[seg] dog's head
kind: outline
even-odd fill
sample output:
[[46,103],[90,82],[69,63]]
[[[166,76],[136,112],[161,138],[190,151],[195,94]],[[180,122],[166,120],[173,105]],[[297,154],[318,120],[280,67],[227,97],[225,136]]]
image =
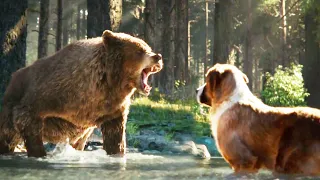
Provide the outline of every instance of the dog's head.
[[227,100],[232,96],[234,92],[239,90],[239,93],[241,93],[241,88],[248,88],[246,85],[249,81],[246,75],[239,70],[239,69],[232,65],[226,64],[216,64],[207,71],[206,76],[206,83],[200,87],[196,90],[197,96],[197,101],[201,104],[211,107],[213,104],[219,104]]

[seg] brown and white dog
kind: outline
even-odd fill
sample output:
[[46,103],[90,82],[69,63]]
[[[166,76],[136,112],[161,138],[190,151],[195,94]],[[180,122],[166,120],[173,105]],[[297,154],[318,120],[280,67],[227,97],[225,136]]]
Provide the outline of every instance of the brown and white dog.
[[287,173],[316,175],[320,175],[320,110],[307,107],[288,108],[274,107],[270,107],[254,96],[247,86],[248,80],[247,76],[234,66],[226,64],[217,64],[209,69],[206,75],[206,83],[197,89],[197,99],[199,103],[206,105],[210,107],[210,116],[212,132],[215,138],[218,149],[226,161],[231,165],[235,172],[256,172],[261,168],[265,168],[277,173]]

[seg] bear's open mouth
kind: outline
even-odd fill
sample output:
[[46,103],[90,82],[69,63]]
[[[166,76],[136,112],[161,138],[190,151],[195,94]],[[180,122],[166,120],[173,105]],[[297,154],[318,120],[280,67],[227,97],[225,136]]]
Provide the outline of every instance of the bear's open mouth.
[[161,65],[157,65],[159,64],[153,66],[143,69],[143,70],[141,74],[141,87],[145,94],[148,95],[149,95],[150,92],[152,88],[148,83],[148,77],[152,74],[154,74],[158,72],[162,69]]

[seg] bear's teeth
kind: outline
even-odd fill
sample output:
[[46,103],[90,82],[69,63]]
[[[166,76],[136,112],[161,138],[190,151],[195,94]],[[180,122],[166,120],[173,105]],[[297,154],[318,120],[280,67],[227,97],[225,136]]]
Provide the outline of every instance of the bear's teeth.
[[148,86],[148,78],[149,74],[147,74],[144,70],[143,72],[143,82],[144,86]]
[[148,85],[146,86],[145,86],[144,90],[148,92],[153,88]]

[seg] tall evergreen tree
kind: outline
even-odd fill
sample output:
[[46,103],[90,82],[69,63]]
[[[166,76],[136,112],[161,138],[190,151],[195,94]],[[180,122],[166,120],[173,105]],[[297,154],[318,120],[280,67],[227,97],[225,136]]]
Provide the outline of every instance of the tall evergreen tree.
[[176,33],[176,52],[175,67],[176,65],[175,76],[176,80],[180,80],[184,81],[188,79],[188,27],[188,9],[189,11],[188,4],[188,0],[176,0],[176,12],[177,16]]
[[40,3],[40,14],[39,25],[39,29],[38,48],[38,59],[47,56],[48,46],[48,41],[49,23],[49,0],[41,0]]
[[252,88],[252,78],[253,64],[252,45],[252,0],[247,0],[247,10],[246,29],[246,34],[245,43],[244,50],[245,48],[244,57],[244,72],[248,77],[249,81],[248,85],[251,90]]
[[62,37],[62,9],[63,11],[62,6],[62,0],[57,0],[57,21],[56,38],[56,51],[60,50],[61,49]]
[[165,65],[163,70],[160,72],[161,74],[160,84],[163,92],[171,96],[174,90],[174,84],[175,80],[174,73],[175,50],[175,33],[176,17],[175,4],[176,2],[172,0],[164,0],[160,2],[162,2],[163,20],[164,25],[162,37],[163,60]]
[[2,0],[0,4],[0,58],[0,101],[2,105],[2,100],[3,94],[13,72],[20,68],[25,66],[26,62],[26,46],[27,26],[27,22],[26,13],[28,5],[28,1],[12,0]]
[[118,30],[120,26],[122,13],[122,1],[116,0],[87,0],[88,17],[87,18],[87,36],[88,38],[101,36],[103,31],[107,29],[115,31],[119,31]]
[[231,50],[230,43],[231,39],[232,25],[232,18],[233,20],[232,14],[233,0],[221,0],[215,3],[215,12],[214,19],[215,17],[214,24],[215,22],[214,29],[214,36],[213,61],[216,63],[226,63],[228,59],[229,54]]
[[320,40],[317,36],[317,32],[320,32],[318,28],[320,24],[317,18],[320,13],[320,2],[314,1],[313,5],[307,9],[305,17],[305,43],[305,56],[303,74],[305,81],[305,85],[310,95],[307,99],[307,102],[309,106],[320,108],[320,86],[319,82],[320,72],[317,67],[320,67],[320,50],[319,46]]

